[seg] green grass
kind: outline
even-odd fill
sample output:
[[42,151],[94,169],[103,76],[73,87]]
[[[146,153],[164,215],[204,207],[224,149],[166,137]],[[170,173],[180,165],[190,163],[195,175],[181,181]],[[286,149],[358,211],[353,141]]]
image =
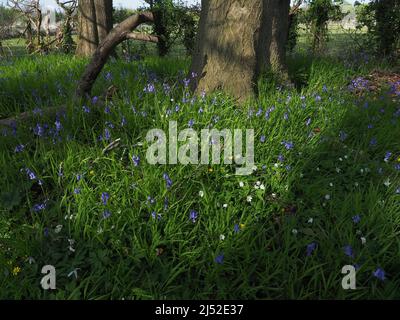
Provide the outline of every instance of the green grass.
[[[350,80],[380,66],[373,62],[328,58],[311,58],[301,55],[291,56],[290,69],[298,86],[296,90],[279,89],[270,79],[260,80],[260,98],[240,108],[221,93],[191,100],[181,82],[189,66],[188,59],[150,57],[134,62],[110,61],[94,87],[94,95],[100,94],[112,83],[119,88],[118,96],[108,105],[110,112],[89,103],[90,113],[82,112],[83,104],[73,102],[70,98],[86,61],[62,55],[49,56],[17,58],[0,62],[0,111],[3,118],[24,111],[67,103],[68,113],[58,116],[63,128],[56,132],[54,118],[37,115],[33,123],[19,123],[15,132],[11,129],[3,130],[0,140],[0,270],[0,298],[77,299],[247,299],[294,298],[381,299],[400,298],[399,231],[399,171],[394,168],[400,159],[399,101],[387,94],[388,89],[358,97],[347,90]],[[254,128],[256,133],[255,154],[257,170],[250,176],[234,176],[234,166],[214,165],[149,165],[146,161],[146,133],[153,128],[168,129],[168,120],[177,120],[180,129],[187,128],[189,120],[194,120],[193,129],[200,130],[211,124],[216,128]],[[342,266],[358,263],[357,290],[344,291],[341,286]],[[40,288],[41,267],[50,264],[57,269],[57,291],[45,291]],[[105,155],[101,151],[109,142],[99,140],[107,128],[111,134],[111,140],[121,138],[121,146]],[[385,269],[386,281],[378,280],[372,273],[378,268]],[[47,126],[42,137],[33,134],[37,124]],[[150,82],[155,84],[156,93],[146,93],[142,90]],[[350,244],[354,251],[354,258],[346,256],[343,248]],[[111,195],[106,206],[100,201],[103,191]],[[199,212],[195,224],[188,218],[191,210]],[[163,177],[167,172],[172,181],[172,187],[168,189]],[[307,257],[307,245],[316,242],[316,249]],[[292,141],[295,147],[288,151],[281,141]],[[141,157],[140,166],[134,166],[132,155]],[[37,178],[30,181],[26,168],[34,172]],[[169,94],[164,93],[163,82],[172,86]],[[34,206],[46,203],[44,210],[34,212]],[[264,113],[272,106],[276,106],[267,120]],[[216,263],[215,258],[223,252],[223,264]],[[21,143],[26,147],[17,154],[14,148]],[[362,220],[355,224],[351,218],[359,214]],[[109,210],[111,217],[103,218],[103,210]],[[383,159],[389,150],[392,154],[386,163]],[[151,217],[153,212],[161,215],[161,219]],[[255,188],[258,180],[265,188]],[[376,146],[371,145],[371,138],[376,138]],[[77,268],[77,279],[71,272]],[[73,252],[68,239],[73,239]],[[106,80],[107,71],[113,78]],[[257,116],[260,107],[263,115]]]

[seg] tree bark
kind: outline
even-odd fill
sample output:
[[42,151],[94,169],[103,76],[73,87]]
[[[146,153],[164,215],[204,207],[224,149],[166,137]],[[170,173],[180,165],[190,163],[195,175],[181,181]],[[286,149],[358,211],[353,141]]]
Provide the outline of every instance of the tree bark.
[[96,22],[96,12],[94,0],[80,0],[78,6],[79,18],[79,38],[77,47],[76,51],[76,55],[81,56],[91,56],[96,49],[99,43]]
[[78,84],[76,92],[76,97],[82,97],[89,96],[94,82],[116,46],[123,41],[127,39],[136,39],[157,42],[157,37],[135,33],[131,33],[132,30],[137,28],[140,24],[154,21],[152,12],[143,12],[129,17],[114,28],[110,32],[103,41],[97,48],[93,54],[91,61],[87,66]]
[[90,56],[93,54],[100,42],[104,40],[109,32],[112,28],[112,0],[80,0],[78,5],[79,17],[79,39],[76,54],[79,56]]
[[98,38],[98,43],[100,43],[105,39],[107,35],[111,30],[113,26],[112,23],[112,0],[94,0],[95,5],[96,19],[97,30]]
[[207,92],[221,89],[236,98],[238,102],[242,102],[248,98],[254,96],[258,77],[265,69],[270,68],[277,72],[285,72],[285,50],[288,22],[289,0],[226,0],[222,1],[216,0],[203,0],[197,42],[192,62],[191,71],[198,75],[192,84],[192,88],[196,93]]

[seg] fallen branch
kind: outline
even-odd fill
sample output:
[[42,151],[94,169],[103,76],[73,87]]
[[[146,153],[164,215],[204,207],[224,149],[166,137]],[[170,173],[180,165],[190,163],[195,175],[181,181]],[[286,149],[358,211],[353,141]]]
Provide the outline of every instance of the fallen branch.
[[93,85],[101,71],[116,46],[125,40],[130,39],[135,39],[145,41],[155,41],[155,37],[138,33],[132,33],[131,31],[135,29],[140,25],[144,23],[153,22],[154,18],[152,12],[143,12],[130,16],[110,31],[106,37],[99,45],[93,55],[90,62],[87,66],[79,82],[75,93],[77,98],[89,97]]

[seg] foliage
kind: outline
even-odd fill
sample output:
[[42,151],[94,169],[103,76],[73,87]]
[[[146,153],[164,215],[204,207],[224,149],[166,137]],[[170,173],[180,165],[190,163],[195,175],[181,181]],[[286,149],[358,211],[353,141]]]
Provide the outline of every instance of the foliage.
[[341,9],[341,5],[343,4],[343,0],[309,0],[305,2],[308,4],[307,10],[304,11],[304,20],[308,27],[311,33],[312,39],[312,45],[313,51],[317,53],[321,53],[324,49],[326,43],[329,39],[328,34],[328,25],[329,21],[338,21],[342,19],[345,15]]
[[400,0],[374,0],[367,4],[356,3],[357,27],[358,29],[367,28],[367,34],[365,40],[364,47],[369,49],[380,55],[386,56],[395,54],[400,48]]
[[[93,101],[84,104],[72,99],[74,86],[88,60],[62,55],[50,55],[0,60],[0,102],[1,118],[34,109],[35,119],[1,131],[0,186],[0,299],[7,299],[309,299],[395,299],[400,297],[399,237],[400,209],[399,90],[389,83],[379,92],[370,91],[368,81],[364,76],[380,66],[375,60],[368,63],[341,55],[338,59],[294,55],[289,60],[289,69],[296,74],[303,73],[303,83],[300,91],[278,88],[268,79],[260,80],[260,97],[251,104],[238,108],[231,99],[221,93],[207,94],[204,98],[191,96],[187,88],[189,59],[147,56],[140,61],[129,62],[109,60],[92,93],[97,96],[112,84],[121,90],[105,107]],[[146,133],[153,128],[168,130],[168,120],[178,121],[179,129],[228,128],[255,128],[256,171],[248,176],[234,176],[234,166],[214,165],[149,165],[146,161]],[[57,272],[57,290],[43,291],[40,286],[41,267],[54,264]],[[357,266],[357,290],[342,290],[342,267],[348,264]],[[41,107],[66,105],[66,112],[50,118]],[[107,154],[102,149],[119,137],[121,143]],[[192,209],[199,213],[196,220],[189,219]],[[170,182],[164,181],[167,172]]]

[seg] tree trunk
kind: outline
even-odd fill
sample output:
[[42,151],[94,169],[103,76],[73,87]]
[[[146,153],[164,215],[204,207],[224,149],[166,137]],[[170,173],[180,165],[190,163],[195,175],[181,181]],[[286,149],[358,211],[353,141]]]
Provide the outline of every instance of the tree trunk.
[[95,51],[90,62],[87,66],[78,84],[76,91],[76,97],[84,97],[90,95],[91,89],[97,77],[101,71],[108,58],[118,44],[127,39],[135,39],[145,41],[157,42],[157,37],[145,34],[135,33],[131,33],[131,30],[137,28],[140,24],[154,21],[153,14],[150,12],[142,12],[142,13],[131,16],[112,29],[106,37],[100,44]]
[[192,89],[199,94],[203,91],[208,92],[221,89],[236,98],[238,102],[242,102],[248,98],[254,96],[257,80],[260,74],[269,67],[279,73],[286,70],[284,61],[288,22],[289,0],[278,1],[274,0],[203,0],[196,48],[195,49],[191,69],[197,75],[192,84]]
[[78,8],[79,14],[79,39],[76,54],[79,56],[91,56],[95,51],[100,42],[104,40],[109,32],[112,28],[112,0],[80,0]]
[[91,56],[96,49],[99,43],[97,28],[96,23],[96,12],[94,0],[80,0],[78,6],[79,18],[79,38],[77,47],[76,51],[76,55],[81,56]]
[[94,0],[95,4],[96,21],[97,27],[98,40],[98,44],[100,43],[105,39],[107,35],[111,30],[113,26],[112,23],[112,0]]

